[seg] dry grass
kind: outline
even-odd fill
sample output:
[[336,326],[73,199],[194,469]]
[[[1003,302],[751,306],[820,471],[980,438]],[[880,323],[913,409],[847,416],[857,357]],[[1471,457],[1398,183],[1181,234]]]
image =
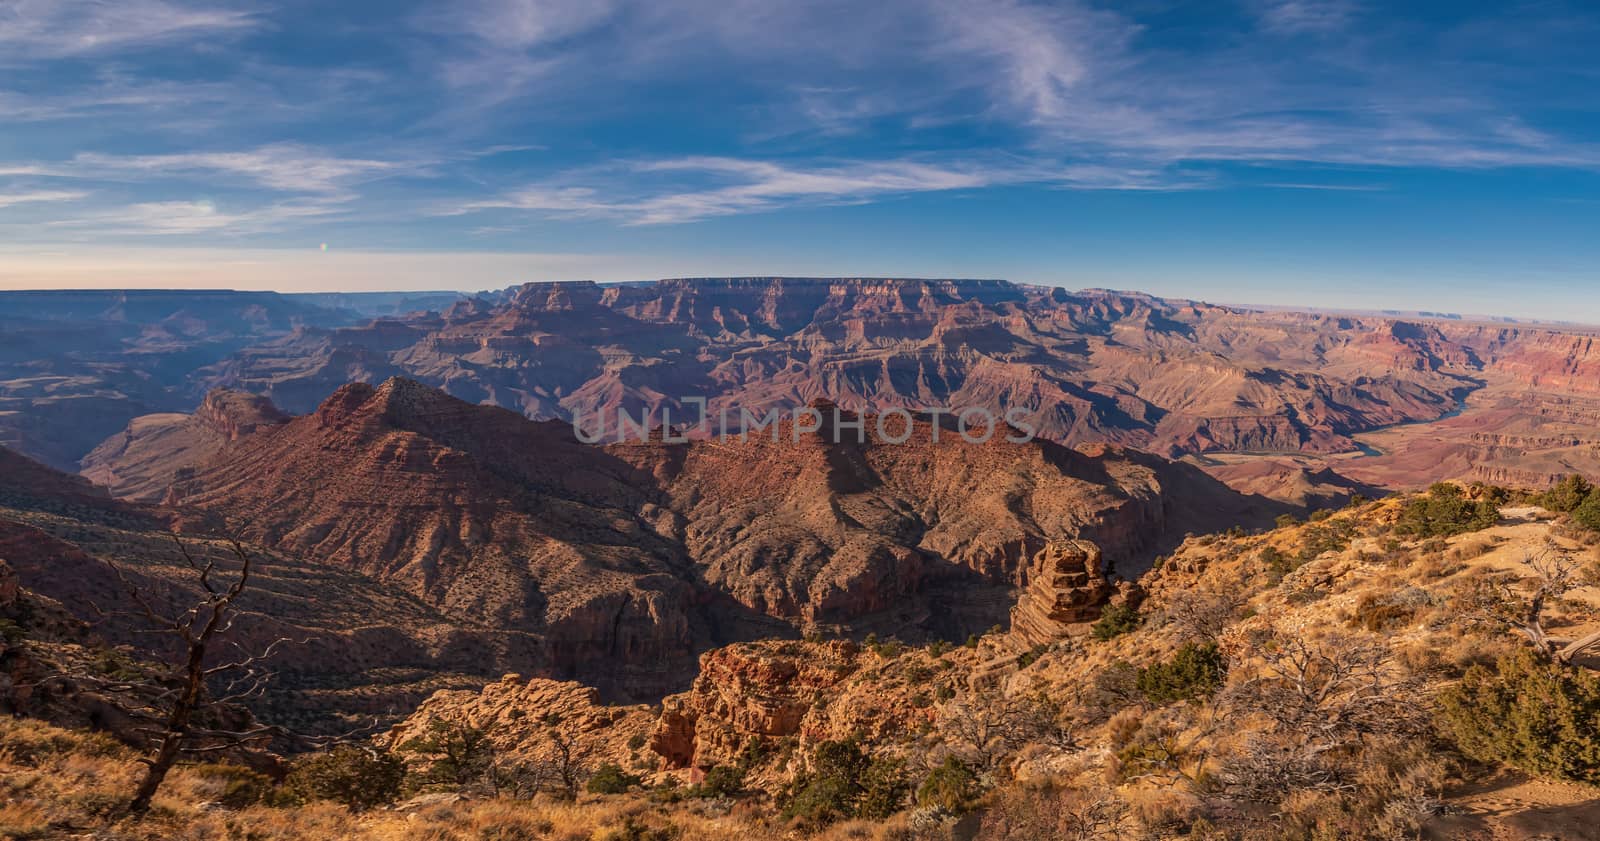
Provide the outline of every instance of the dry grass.
[[39,721],[0,719],[0,838],[22,841],[84,834],[108,841],[223,841],[230,838],[257,841],[319,841],[323,839],[367,839],[379,841],[647,841],[672,838],[730,841],[755,837],[781,837],[781,833],[742,816],[702,804],[655,805],[635,798],[587,797],[577,803],[483,799],[394,808],[358,814],[336,804],[316,803],[287,808],[256,805],[233,811],[216,803],[225,781],[196,766],[176,768],[146,820],[135,821],[119,816],[141,768],[132,753],[97,735],[57,728]]

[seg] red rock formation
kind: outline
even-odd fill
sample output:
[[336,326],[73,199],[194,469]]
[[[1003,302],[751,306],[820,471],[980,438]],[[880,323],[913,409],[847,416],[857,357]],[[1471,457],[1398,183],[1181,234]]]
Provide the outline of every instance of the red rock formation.
[[220,389],[209,392],[193,415],[173,413],[144,416],[133,420],[127,429],[99,445],[80,462],[82,476],[108,488],[120,498],[149,502],[161,500],[175,475],[209,459],[229,443],[259,430],[286,422],[289,418],[263,397]]
[[1106,577],[1100,548],[1089,540],[1052,541],[1034,557],[1027,567],[1027,580],[1011,618],[1011,634],[1026,646],[1048,644],[1067,636],[1075,625],[1080,626],[1099,617],[1102,605],[1111,597],[1113,589]]

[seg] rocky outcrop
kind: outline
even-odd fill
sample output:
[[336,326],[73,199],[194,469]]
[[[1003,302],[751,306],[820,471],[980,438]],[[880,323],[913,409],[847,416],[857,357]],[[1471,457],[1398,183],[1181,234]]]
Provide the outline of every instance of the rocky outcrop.
[[1100,548],[1087,540],[1052,541],[1032,559],[1027,568],[1028,580],[1011,615],[1011,632],[1014,638],[1028,646],[1049,644],[1066,636],[1099,617],[1101,606],[1112,596],[1113,588],[1107,579]]
[[824,645],[796,643],[742,644],[708,652],[701,658],[699,675],[690,691],[667,698],[650,742],[651,750],[663,757],[667,768],[709,767],[733,763],[750,739],[797,737],[817,706],[835,697],[837,688],[857,670],[860,651],[852,642],[837,642]]
[[656,719],[648,707],[605,705],[594,688],[575,683],[537,678],[529,680],[512,673],[478,691],[443,691],[435,694],[378,740],[394,749],[427,734],[437,721],[481,730],[499,758],[508,763],[546,760],[553,745],[552,731],[569,740],[575,755],[583,756],[590,767],[604,761],[614,761],[626,768],[636,767],[645,755],[641,748]]

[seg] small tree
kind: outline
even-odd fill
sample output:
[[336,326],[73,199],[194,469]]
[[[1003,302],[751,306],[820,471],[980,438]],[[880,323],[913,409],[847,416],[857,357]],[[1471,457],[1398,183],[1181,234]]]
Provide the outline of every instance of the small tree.
[[401,743],[396,749],[399,753],[411,755],[424,763],[424,769],[417,779],[421,785],[442,784],[465,786],[486,781],[494,762],[494,751],[483,730],[466,723],[436,718],[429,721],[423,734]]
[[937,808],[950,813],[959,814],[968,811],[980,793],[977,777],[969,767],[953,754],[946,757],[943,763],[932,770],[919,786],[916,793],[916,799],[919,806]]
[[942,728],[946,743],[967,764],[986,772],[995,770],[1007,758],[1030,744],[1043,744],[1063,750],[1075,749],[1077,745],[1070,722],[1065,719],[1060,705],[1049,695],[1041,691],[1007,694],[995,688],[986,686],[972,691],[952,704],[943,718]]
[[1226,628],[1236,619],[1247,600],[1246,582],[1237,578],[1218,585],[1208,585],[1200,588],[1175,591],[1168,599],[1162,612],[1164,616],[1186,639],[1204,642],[1215,642]]
[[1127,603],[1110,604],[1104,608],[1099,619],[1091,627],[1093,635],[1098,640],[1109,640],[1135,630],[1142,623],[1142,618],[1137,608]]
[[1369,635],[1336,633],[1314,640],[1275,629],[1255,643],[1257,657],[1233,665],[1237,680],[1220,699],[1231,721],[1266,719],[1268,726],[1243,740],[1225,759],[1221,775],[1237,793],[1269,802],[1288,792],[1338,789],[1348,785],[1361,766],[1361,748],[1376,737],[1411,737],[1426,732],[1423,697],[1418,682],[1395,664],[1387,644]]
[[854,740],[822,742],[812,754],[810,769],[793,783],[787,796],[783,813],[784,819],[798,819],[811,827],[819,827],[852,817],[885,818],[901,808],[910,790],[901,761],[887,758],[873,758]]
[[594,752],[592,747],[582,742],[574,735],[561,727],[562,717],[552,713],[544,718],[545,727],[543,732],[545,743],[543,761],[560,794],[569,800],[574,800],[589,774],[589,763]]

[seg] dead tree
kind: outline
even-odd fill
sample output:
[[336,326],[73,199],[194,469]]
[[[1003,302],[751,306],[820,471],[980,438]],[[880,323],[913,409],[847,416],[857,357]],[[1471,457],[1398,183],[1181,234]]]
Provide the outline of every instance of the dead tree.
[[1584,651],[1600,644],[1600,631],[1575,640],[1553,637],[1545,627],[1547,610],[1564,599],[1572,591],[1593,583],[1594,573],[1568,551],[1551,544],[1536,552],[1526,552],[1522,560],[1534,575],[1526,577],[1503,575],[1481,582],[1476,591],[1468,594],[1469,605],[1476,618],[1507,627],[1527,640],[1541,656],[1552,662],[1567,664]]
[[229,639],[239,615],[237,602],[250,584],[254,560],[236,540],[228,542],[239,565],[235,575],[218,567],[216,558],[208,553],[205,562],[197,561],[180,538],[172,535],[178,551],[202,591],[191,607],[175,614],[158,608],[149,590],[130,580],[118,565],[105,561],[135,609],[99,613],[129,615],[149,624],[148,631],[174,637],[177,653],[164,680],[109,680],[88,677],[88,683],[109,692],[131,696],[159,724],[142,729],[154,738],[154,754],[140,760],[147,768],[126,810],[135,817],[145,814],[171,769],[182,757],[223,753],[261,744],[283,732],[278,728],[264,725],[237,730],[206,726],[198,715],[258,696],[272,676],[263,666],[290,638],[279,638],[253,654],[241,650],[237,658],[219,660],[224,645],[241,646]]
[[1380,638],[1338,632],[1313,640],[1296,632],[1276,629],[1254,642],[1253,657],[1232,670],[1239,678],[1222,694],[1227,716],[1235,723],[1263,720],[1268,726],[1247,736],[1225,761],[1222,776],[1237,793],[1268,801],[1294,789],[1339,790],[1353,785],[1348,755],[1376,736],[1413,737],[1428,730],[1419,681],[1396,664],[1388,646]]

